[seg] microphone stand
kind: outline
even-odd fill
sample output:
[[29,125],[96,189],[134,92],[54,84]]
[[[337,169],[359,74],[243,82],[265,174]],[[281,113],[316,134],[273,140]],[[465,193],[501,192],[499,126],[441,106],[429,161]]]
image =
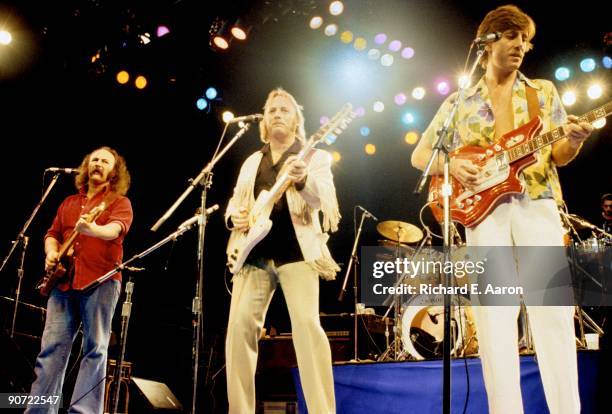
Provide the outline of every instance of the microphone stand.
[[[439,154],[443,153],[443,172],[444,178],[442,187],[443,203],[443,247],[445,264],[451,260],[451,236],[450,225],[451,221],[450,214],[450,197],[452,193],[452,187],[450,183],[450,160],[447,146],[450,136],[449,131],[451,123],[457,111],[459,103],[463,98],[463,92],[471,82],[467,81],[464,85],[460,85],[457,96],[452,105],[451,110],[442,127],[437,133],[438,139],[433,149],[432,154],[413,192],[418,195],[422,192],[431,168],[437,159]],[[451,404],[451,311],[451,296],[444,293],[444,328],[443,351],[443,414],[450,414]],[[476,53],[476,58],[467,76],[470,81],[484,53],[484,44],[480,44]],[[445,273],[444,286],[451,286],[453,275]]]
[[[200,342],[203,342],[203,336],[201,328],[202,316],[202,304],[204,273],[204,244],[206,220],[206,215],[203,213],[198,222],[199,227],[197,253],[198,263],[198,277],[192,302],[193,328],[192,358],[193,364],[193,375],[192,402],[191,413],[195,414],[196,410]],[[190,185],[168,210],[158,220],[150,230],[156,231],[174,212],[183,201],[194,189],[198,185],[202,186],[200,205],[201,211],[205,211],[205,207],[208,189],[212,186],[212,170],[217,163],[234,144],[240,138],[248,131],[250,124],[246,122],[228,143],[202,170],[194,179],[190,180]]]
[[363,210],[361,217],[360,223],[356,234],[349,261],[341,290],[337,300],[342,303],[345,293],[346,295],[346,288],[352,266],[354,265],[353,275],[354,307],[354,361],[359,361],[358,352],[358,314],[357,310],[358,296],[358,271],[357,267],[359,262],[356,252],[365,218],[372,216],[364,211]]
[[12,242],[12,246],[10,250],[0,266],[0,272],[3,270],[6,264],[19,245],[21,245],[22,249],[19,267],[17,271],[18,281],[16,290],[15,303],[13,311],[12,322],[11,326],[10,337],[13,338],[18,307],[21,290],[21,286],[24,274],[24,262],[29,239],[26,233],[33,220],[53,188],[59,179],[60,173],[56,173],[47,187],[38,203],[25,223],[22,229],[18,234],[17,238]]

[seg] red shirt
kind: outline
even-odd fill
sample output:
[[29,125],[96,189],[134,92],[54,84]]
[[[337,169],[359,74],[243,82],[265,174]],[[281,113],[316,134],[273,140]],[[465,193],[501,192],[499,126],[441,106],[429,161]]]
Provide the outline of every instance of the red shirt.
[[[115,240],[104,240],[82,234],[78,235],[74,244],[74,278],[58,283],[58,288],[63,291],[71,289],[79,290],[101,276],[113,269],[123,261],[123,240],[129,229],[133,219],[132,207],[128,198],[124,196],[118,196],[95,221],[99,226],[114,222],[121,226],[121,233]],[[103,191],[89,200],[84,193],[77,194],[67,197],[60,206],[58,210],[52,225],[46,233],[45,238],[52,237],[61,243],[68,238],[80,216],[99,204],[105,196]],[[112,277],[117,280],[121,280],[121,272]]]

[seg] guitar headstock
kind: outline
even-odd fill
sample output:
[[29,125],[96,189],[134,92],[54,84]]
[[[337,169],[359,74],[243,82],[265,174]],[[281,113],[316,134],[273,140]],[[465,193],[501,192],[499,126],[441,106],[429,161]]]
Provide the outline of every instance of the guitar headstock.
[[331,119],[319,128],[319,130],[312,135],[309,140],[314,144],[322,141],[329,145],[333,144],[336,140],[337,136],[341,134],[348,126],[352,120],[357,116],[352,110],[352,106],[350,103],[346,103]]

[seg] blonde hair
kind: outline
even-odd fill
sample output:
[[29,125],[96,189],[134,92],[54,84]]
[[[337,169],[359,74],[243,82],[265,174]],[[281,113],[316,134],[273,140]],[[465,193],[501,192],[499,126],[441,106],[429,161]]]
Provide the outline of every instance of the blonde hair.
[[[264,114],[268,110],[272,100],[278,96],[285,96],[292,104],[296,112],[296,125],[295,136],[301,143],[306,141],[304,124],[305,122],[303,112],[303,107],[297,103],[296,99],[289,93],[285,90],[279,87],[271,91],[268,96],[263,108]],[[269,142],[267,125],[265,121],[259,122],[260,138],[262,142],[267,143]]]
[[104,150],[112,154],[115,160],[115,164],[113,169],[109,174],[110,190],[120,195],[125,195],[130,187],[131,177],[124,158],[118,154],[116,150],[106,146],[102,146],[92,151],[85,156],[78,169],[79,171],[75,179],[75,185],[78,191],[88,190],[89,176],[89,161],[92,154],[97,151]]
[[[480,24],[477,31],[477,37],[496,32],[503,32],[509,30],[515,30],[527,33],[527,51],[531,50],[533,46],[531,42],[535,35],[536,31],[535,23],[531,17],[525,13],[515,5],[503,5],[489,12],[484,18]],[[486,69],[488,58],[488,52],[485,52],[480,62],[482,67]]]

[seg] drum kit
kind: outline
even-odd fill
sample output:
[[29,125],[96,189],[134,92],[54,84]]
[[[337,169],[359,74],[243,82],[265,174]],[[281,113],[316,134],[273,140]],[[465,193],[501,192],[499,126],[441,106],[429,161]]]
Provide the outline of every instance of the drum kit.
[[[389,297],[385,303],[388,307],[385,317],[394,309],[395,317],[392,321],[394,336],[391,340],[387,339],[387,349],[378,359],[379,361],[394,360],[417,360],[442,358],[443,324],[443,295],[434,296],[414,294],[407,299],[398,295]],[[427,230],[425,235],[418,226],[400,221],[390,220],[381,222],[377,226],[377,231],[384,238],[378,241],[379,246],[384,247],[385,252],[381,254],[380,259],[389,260],[401,259],[434,261],[443,260],[443,253],[425,244],[431,244],[431,233]],[[452,323],[452,354],[457,357],[472,356],[478,354],[478,345],[475,326],[468,298],[458,296],[453,298]],[[412,285],[416,283],[438,283],[440,274],[428,274],[423,272],[416,277],[408,278],[398,275],[397,283]]]

